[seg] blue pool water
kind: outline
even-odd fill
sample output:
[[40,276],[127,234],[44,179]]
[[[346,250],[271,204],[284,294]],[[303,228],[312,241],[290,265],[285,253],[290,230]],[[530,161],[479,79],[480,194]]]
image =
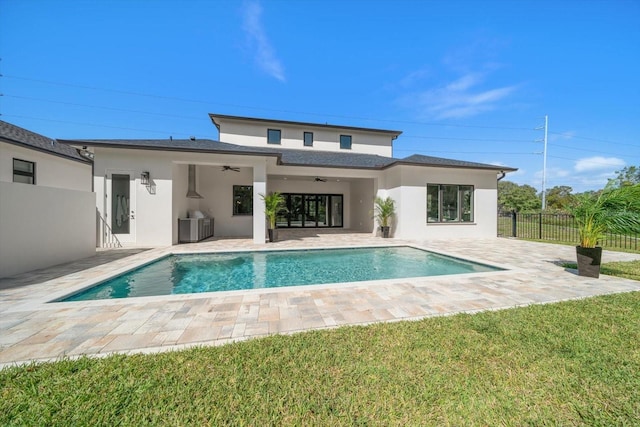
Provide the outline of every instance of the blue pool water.
[[373,248],[301,250],[260,252],[171,255],[70,296],[59,301],[77,301],[207,292],[349,282],[495,271],[499,268],[441,255],[410,247],[384,247]]

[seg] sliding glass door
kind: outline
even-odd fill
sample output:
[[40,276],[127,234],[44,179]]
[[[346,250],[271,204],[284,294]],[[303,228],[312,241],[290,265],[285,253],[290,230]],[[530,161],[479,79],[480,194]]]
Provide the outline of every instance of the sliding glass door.
[[280,212],[277,218],[277,228],[300,228],[343,227],[343,196],[330,194],[301,194],[283,193],[286,202],[287,210]]

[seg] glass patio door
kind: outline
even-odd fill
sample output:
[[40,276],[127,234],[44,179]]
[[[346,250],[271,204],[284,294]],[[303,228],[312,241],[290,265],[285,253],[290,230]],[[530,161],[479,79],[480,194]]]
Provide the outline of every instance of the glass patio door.
[[343,227],[343,195],[307,194],[297,194],[283,193],[288,211],[279,215],[277,222],[279,228],[298,228]]

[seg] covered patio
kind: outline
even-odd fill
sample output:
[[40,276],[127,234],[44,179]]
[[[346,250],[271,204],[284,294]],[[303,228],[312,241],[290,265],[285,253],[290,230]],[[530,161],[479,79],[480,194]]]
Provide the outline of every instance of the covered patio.
[[377,192],[378,179],[369,171],[353,171],[327,168],[313,174],[309,168],[279,166],[268,161],[261,165],[249,165],[245,156],[243,164],[237,159],[223,163],[219,162],[175,163],[173,167],[173,187],[172,208],[174,217],[173,242],[179,243],[178,220],[197,215],[203,215],[214,219],[214,238],[252,238],[253,243],[264,243],[266,236],[266,220],[264,216],[264,203],[260,195],[275,191],[283,194],[287,208],[277,219],[277,228],[282,229],[332,229],[344,232],[374,233],[373,201]]

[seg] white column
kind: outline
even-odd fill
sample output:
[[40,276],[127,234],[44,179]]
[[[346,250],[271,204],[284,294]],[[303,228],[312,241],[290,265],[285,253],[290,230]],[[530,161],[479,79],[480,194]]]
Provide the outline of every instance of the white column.
[[258,163],[254,164],[253,169],[253,242],[256,244],[266,244],[266,218],[264,212],[265,204],[260,194],[266,194],[266,160],[263,160]]

